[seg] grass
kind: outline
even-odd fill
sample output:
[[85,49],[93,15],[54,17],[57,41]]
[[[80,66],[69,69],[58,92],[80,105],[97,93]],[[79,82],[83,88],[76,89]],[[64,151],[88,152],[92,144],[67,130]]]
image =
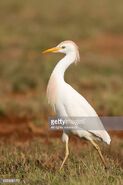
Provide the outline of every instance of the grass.
[[[59,144],[62,142],[57,139],[51,141],[49,146],[45,144],[40,139],[36,139],[31,142],[25,145],[18,146],[18,147],[6,145],[6,149],[2,144],[0,150],[1,161],[0,162],[0,172],[1,178],[15,178],[20,179],[21,183],[31,184],[33,185],[44,184],[50,185],[65,184],[80,185],[78,184],[89,185],[91,184],[96,185],[101,184],[105,185],[109,184],[116,185],[121,185],[123,182],[123,173],[122,164],[123,166],[121,153],[123,150],[123,145],[122,141],[115,139],[115,147],[105,148],[103,151],[106,160],[109,167],[109,169],[105,170],[96,151],[92,147],[91,145],[81,145],[81,144],[74,146],[70,144],[70,155],[63,169],[59,171],[60,164],[61,164],[64,152],[64,145]],[[114,148],[116,149],[114,153]],[[111,154],[113,150],[113,155]]]
[[[0,20],[1,24],[0,33],[0,134],[1,138],[0,147],[0,178],[17,178],[21,179],[21,183],[37,185],[37,184],[48,185],[55,185],[59,184],[72,185],[96,185],[100,184],[107,185],[119,185],[123,184],[123,164],[122,160],[123,152],[123,143],[121,139],[117,139],[113,137],[113,141],[110,147],[105,148],[101,147],[107,162],[109,165],[109,170],[105,171],[96,152],[90,145],[82,145],[81,142],[77,143],[71,142],[70,147],[70,156],[63,170],[60,173],[58,170],[63,158],[64,150],[64,145],[61,145],[61,141],[55,138],[40,138],[21,143],[18,138],[25,140],[26,135],[22,136],[22,131],[32,136],[34,134],[24,127],[29,121],[48,134],[45,123],[48,122],[48,115],[55,115],[47,103],[45,92],[48,80],[56,62],[63,56],[59,55],[52,55],[42,56],[41,51],[47,48],[53,47],[61,41],[70,39],[76,42],[80,49],[81,62],[77,65],[72,65],[68,70],[65,77],[66,81],[69,83],[91,103],[99,115],[110,116],[123,116],[123,103],[122,99],[123,95],[123,53],[123,25],[122,21],[123,13],[123,1],[107,0],[100,1],[96,0],[81,1],[67,0],[58,1],[54,0],[50,1],[46,0],[28,0],[24,1],[10,0],[8,1],[0,0]],[[15,130],[12,134],[6,133],[3,129],[6,124],[11,128],[14,122]]]

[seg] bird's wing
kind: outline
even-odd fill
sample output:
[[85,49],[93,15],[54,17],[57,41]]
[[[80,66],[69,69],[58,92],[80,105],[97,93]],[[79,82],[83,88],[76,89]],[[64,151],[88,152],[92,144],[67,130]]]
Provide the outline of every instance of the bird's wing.
[[[83,129],[88,131],[92,133],[103,140],[104,141],[109,144],[110,142],[110,136],[109,136],[97,114],[90,104],[88,103],[84,97],[83,97],[74,89],[68,84],[66,83],[64,90],[64,97],[62,92],[62,102],[67,116],[70,117],[76,117],[87,118],[87,121],[82,121],[82,127]],[[80,130],[79,131],[80,133]]]
[[68,84],[66,83],[64,90],[64,97],[62,92],[62,97],[60,98],[63,98],[62,101],[66,110],[71,117],[73,116],[74,117],[84,117],[88,116],[92,117],[96,117],[98,116],[94,109],[92,107],[83,96],[82,96],[74,89]]

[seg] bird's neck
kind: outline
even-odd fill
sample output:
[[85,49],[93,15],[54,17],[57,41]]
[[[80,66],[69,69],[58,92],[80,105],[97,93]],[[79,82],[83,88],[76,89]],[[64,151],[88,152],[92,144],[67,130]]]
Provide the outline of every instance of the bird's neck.
[[75,59],[76,59],[76,55],[75,54],[71,52],[72,53],[68,54],[58,62],[54,69],[52,73],[53,76],[58,76],[59,79],[63,79],[64,81],[64,74],[67,68],[73,63],[74,63]]
[[59,86],[61,87],[61,83],[65,82],[64,81],[64,74],[66,70],[69,66],[71,64],[75,61],[75,57],[77,57],[73,54],[75,53],[71,54],[73,53],[69,54],[68,54],[62,59],[58,62],[53,71],[49,80],[47,88],[47,95],[48,101],[54,108],[55,103],[57,100],[57,98]]

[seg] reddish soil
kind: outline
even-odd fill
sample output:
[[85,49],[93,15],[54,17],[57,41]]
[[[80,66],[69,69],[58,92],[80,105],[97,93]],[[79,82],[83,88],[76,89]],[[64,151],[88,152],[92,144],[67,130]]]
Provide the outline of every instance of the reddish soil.
[[56,132],[52,131],[49,131],[47,126],[48,124],[44,127],[35,126],[32,122],[32,120],[28,118],[24,118],[10,117],[2,117],[4,118],[0,118],[0,140],[6,142],[14,143],[17,144],[30,141],[31,140],[36,137],[40,137],[43,141],[48,143],[49,142],[49,138],[53,137],[57,137],[61,135],[61,133],[60,131]]
[[[6,117],[4,118],[0,118],[0,140],[5,142],[14,144],[19,145],[20,145],[23,143],[24,143],[28,142],[37,137],[42,139],[43,142],[47,144],[50,143],[50,139],[53,138],[57,138],[57,137],[61,138],[62,131],[50,131],[47,126],[47,123],[45,127],[43,127],[35,126],[30,119],[24,118],[16,118]],[[123,138],[123,131],[117,132],[113,131],[109,133],[112,135],[116,135],[115,136]],[[80,143],[80,139],[75,136],[71,136],[73,137],[71,138],[73,142]]]
[[116,57],[122,57],[123,55],[123,35],[111,35],[105,34],[107,35],[102,34],[104,35],[100,35],[91,39],[85,40],[83,40],[77,43],[80,45],[85,49],[86,47],[86,49],[91,51],[92,52],[100,53],[100,54]]

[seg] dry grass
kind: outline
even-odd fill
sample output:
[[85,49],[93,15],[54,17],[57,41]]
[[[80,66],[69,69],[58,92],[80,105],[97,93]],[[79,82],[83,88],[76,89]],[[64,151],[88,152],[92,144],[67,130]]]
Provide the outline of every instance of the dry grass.
[[110,148],[103,148],[103,153],[107,162],[109,169],[105,170],[96,151],[89,145],[82,145],[80,144],[75,146],[70,141],[70,156],[63,169],[64,170],[58,171],[64,154],[64,150],[63,146],[58,139],[50,141],[50,145],[44,144],[41,139],[36,139],[31,142],[27,143],[24,145],[17,146],[5,145],[7,146],[1,144],[0,151],[1,160],[0,161],[0,174],[1,178],[20,178],[22,185],[25,181],[26,184],[31,184],[35,185],[42,184],[46,185],[68,184],[77,185],[81,184],[85,185],[94,185],[101,184],[105,185],[109,184],[116,185],[121,185],[123,182],[123,168],[122,170],[123,164],[122,158],[123,148],[123,143],[119,140],[115,138]]

